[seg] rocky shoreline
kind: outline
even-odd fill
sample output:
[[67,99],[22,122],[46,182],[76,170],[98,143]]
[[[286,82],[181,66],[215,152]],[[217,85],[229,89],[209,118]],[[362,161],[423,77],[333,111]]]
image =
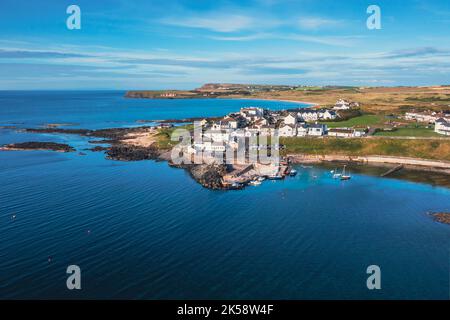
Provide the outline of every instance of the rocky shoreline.
[[5,145],[0,148],[0,150],[8,151],[29,150],[47,150],[59,152],[73,152],[76,150],[69,145],[60,143],[50,142],[40,142],[33,141],[29,142],[17,143],[9,144]]
[[216,190],[222,190],[226,189],[223,183],[223,177],[229,172],[229,168],[225,165],[209,164],[186,164],[176,165],[170,162],[169,161],[169,165],[187,170],[191,177],[200,184],[204,187],[209,189]]
[[[107,159],[121,161],[139,161],[146,160],[167,161],[171,166],[184,169],[188,172],[193,179],[206,188],[214,190],[221,190],[225,189],[222,178],[229,171],[226,165],[204,164],[184,164],[176,165],[171,162],[170,157],[170,150],[159,148],[153,143],[147,146],[136,145],[131,142],[138,136],[144,134],[153,133],[152,127],[142,126],[144,127],[126,128],[115,128],[94,130],[84,129],[64,129],[55,127],[37,128],[33,128],[25,129],[25,132],[39,133],[71,134],[98,138],[102,140],[92,140],[88,143],[97,144],[109,144],[109,146],[97,146],[83,150],[88,150],[94,152],[104,152]],[[33,142],[27,142],[25,143],[8,145],[3,147],[4,150],[12,150],[13,147],[19,150],[33,149],[35,150],[72,151],[76,151],[72,146],[48,142],[37,143]]]
[[[176,165],[171,162],[170,151],[170,147],[160,148],[154,140],[158,133],[155,128],[147,126],[139,126],[141,127],[98,129],[99,130],[60,128],[34,128],[24,129],[25,132],[40,133],[73,134],[88,137],[98,138],[88,141],[92,144],[106,144],[109,146],[104,146],[98,145],[88,149],[83,149],[95,152],[104,152],[107,159],[122,161],[131,161],[154,160],[168,161],[169,165],[184,169],[199,183],[206,188],[217,190],[222,189],[230,189],[223,180],[224,176],[228,174],[230,170],[227,166],[210,164],[186,164]],[[331,157],[323,156],[287,155],[292,163],[322,163],[338,161],[342,161],[350,163],[381,165],[386,165],[386,163],[374,161],[370,158],[335,156]],[[12,144],[3,146],[2,150],[50,150],[62,152],[70,152],[75,150],[72,146],[52,142],[24,142],[26,143]],[[414,166],[405,164],[405,168],[411,168],[422,171],[435,171],[441,174],[449,174],[448,168],[437,168],[430,166]],[[375,160],[392,161],[392,163],[397,163],[398,159],[384,159],[375,159]],[[413,161],[427,162],[425,160],[415,159],[407,159]],[[406,159],[401,159],[403,163]],[[431,164],[436,165],[435,161]],[[437,163],[442,165],[442,162]]]

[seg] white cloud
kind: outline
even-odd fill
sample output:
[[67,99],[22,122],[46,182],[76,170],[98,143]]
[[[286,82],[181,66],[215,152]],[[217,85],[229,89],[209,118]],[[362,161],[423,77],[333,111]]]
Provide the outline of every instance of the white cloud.
[[298,22],[299,26],[303,29],[316,30],[321,28],[336,27],[342,25],[343,23],[342,21],[318,17],[303,17],[305,18],[300,18]]
[[211,14],[207,15],[183,18],[178,17],[174,17],[163,19],[161,22],[168,25],[183,27],[196,28],[205,29],[218,32],[233,32],[250,29],[256,25],[256,21],[251,17],[243,15],[236,14],[224,15],[220,15]]
[[254,34],[239,36],[212,36],[208,37],[209,39],[221,41],[248,41],[264,39],[270,38],[271,36],[270,34],[260,33],[256,33],[258,34]]
[[315,43],[332,46],[349,47],[355,45],[355,40],[361,38],[361,36],[317,36],[299,35],[290,35],[285,37],[285,39],[298,41]]

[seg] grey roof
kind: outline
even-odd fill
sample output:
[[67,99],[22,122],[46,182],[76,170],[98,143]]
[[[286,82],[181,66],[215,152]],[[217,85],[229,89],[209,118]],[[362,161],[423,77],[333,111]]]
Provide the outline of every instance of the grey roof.
[[320,124],[312,124],[311,123],[310,128],[322,128],[322,130],[325,126],[326,125]]

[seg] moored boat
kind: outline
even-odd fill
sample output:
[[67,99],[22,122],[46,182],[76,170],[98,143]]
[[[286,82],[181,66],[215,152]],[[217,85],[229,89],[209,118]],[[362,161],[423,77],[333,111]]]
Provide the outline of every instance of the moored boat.
[[244,186],[243,184],[236,182],[235,182],[231,184],[230,189],[234,190],[238,190],[243,188]]
[[338,173],[337,169],[333,170],[330,172],[334,175],[332,175],[333,179],[337,179],[341,177],[343,175],[340,173]]
[[269,174],[268,179],[273,180],[279,180],[283,179],[283,176],[276,174],[272,175],[270,175]]
[[341,173],[340,180],[350,180],[351,178],[351,176],[350,175],[346,175],[345,170],[346,166],[344,164],[342,175]]

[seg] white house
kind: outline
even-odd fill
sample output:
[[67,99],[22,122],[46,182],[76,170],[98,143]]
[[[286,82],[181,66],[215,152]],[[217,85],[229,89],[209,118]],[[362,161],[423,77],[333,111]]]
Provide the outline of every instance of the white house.
[[332,120],[336,119],[337,115],[336,112],[327,110],[324,110],[321,114],[321,118],[325,120]]
[[351,128],[332,128],[328,130],[328,136],[339,137],[353,137],[354,135],[355,130]]
[[323,136],[327,131],[327,126],[322,124],[310,124],[308,130],[308,135],[313,136]]
[[332,108],[335,110],[347,110],[351,108],[351,107],[349,102],[343,99],[339,99],[335,104],[336,105]]
[[260,126],[259,133],[262,136],[269,136],[275,132],[275,126],[273,125],[265,125],[261,127]]
[[446,135],[450,136],[450,122],[442,118],[441,118],[435,121],[435,127],[434,131],[439,134]]
[[238,128],[238,121],[235,119],[231,117],[225,117],[222,123],[223,128],[230,129],[234,129]]
[[347,138],[354,137],[360,137],[364,135],[365,134],[363,131],[359,131],[352,128],[333,128],[328,130],[328,136],[341,137]]
[[265,118],[261,118],[257,120],[253,123],[254,128],[255,127],[260,128],[268,124],[268,122]]
[[297,128],[297,136],[303,137],[307,135],[308,133],[308,131],[309,127],[305,124],[302,125]]
[[304,110],[306,111],[299,112],[298,116],[299,115],[304,121],[317,121],[319,118],[318,112],[315,110]]
[[284,117],[283,120],[283,121],[285,124],[294,125],[297,123],[297,116],[291,113],[290,113]]
[[285,124],[279,128],[278,133],[280,137],[291,137],[296,135],[296,130],[295,126],[289,124]]
[[214,122],[211,127],[212,130],[220,130],[235,129],[239,126],[238,125],[237,121],[231,118],[230,118],[215,122]]
[[414,120],[418,122],[435,123],[438,119],[442,118],[448,122],[450,121],[450,118],[447,118],[448,114],[447,114],[443,112],[426,111],[422,112],[406,112],[404,118],[407,120]]
[[202,136],[208,140],[216,142],[229,141],[230,137],[230,132],[226,130],[207,130]]
[[240,110],[240,114],[245,118],[248,120],[254,120],[263,116],[264,111],[262,108],[254,107],[249,107],[247,108],[241,108]]

